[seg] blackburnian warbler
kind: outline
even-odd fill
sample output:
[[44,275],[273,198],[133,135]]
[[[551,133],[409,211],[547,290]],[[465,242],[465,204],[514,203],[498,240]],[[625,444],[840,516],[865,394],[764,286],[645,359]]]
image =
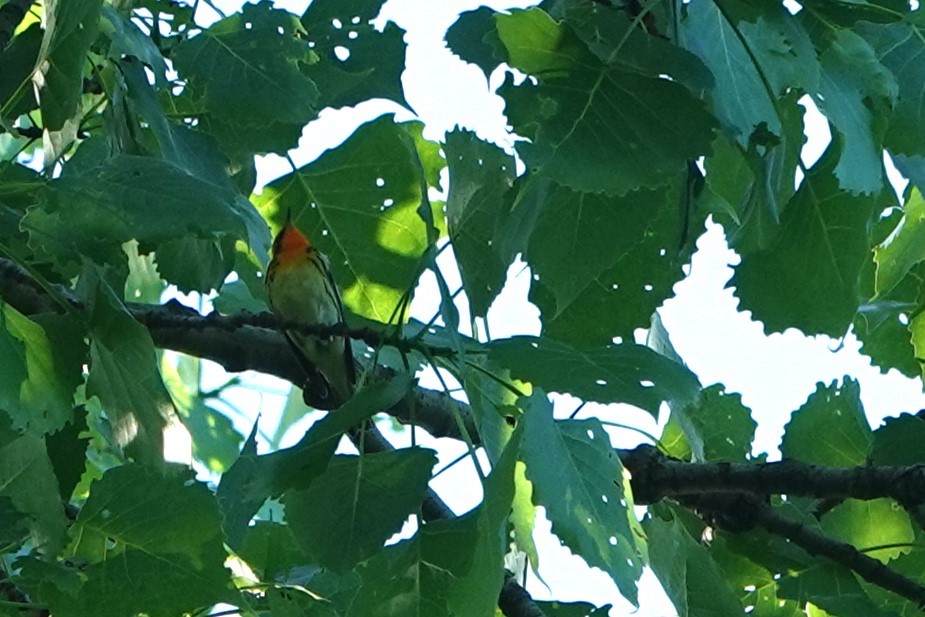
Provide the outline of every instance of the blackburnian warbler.
[[[327,259],[291,221],[290,215],[274,240],[272,254],[265,281],[270,307],[281,321],[310,325],[332,325],[344,322],[344,309],[338,289],[330,271]],[[283,332],[295,353],[296,357],[306,374],[308,385],[316,386],[318,373],[326,383],[320,385],[326,392],[319,392],[317,398],[332,408],[342,405],[352,397],[355,377],[355,369],[350,342],[344,337],[323,337],[308,335],[290,329]]]

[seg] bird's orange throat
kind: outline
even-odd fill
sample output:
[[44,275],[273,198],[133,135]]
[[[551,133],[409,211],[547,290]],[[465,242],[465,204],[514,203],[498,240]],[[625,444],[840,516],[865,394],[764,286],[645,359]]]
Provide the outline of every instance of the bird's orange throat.
[[278,265],[285,266],[298,259],[302,259],[311,246],[306,236],[301,233],[295,226],[287,222],[275,239],[273,245],[273,256]]

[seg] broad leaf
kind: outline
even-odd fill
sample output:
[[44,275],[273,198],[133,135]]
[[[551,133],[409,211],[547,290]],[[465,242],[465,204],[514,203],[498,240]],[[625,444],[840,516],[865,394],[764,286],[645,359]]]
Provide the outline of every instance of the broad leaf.
[[582,557],[590,566],[600,568],[610,575],[624,596],[635,603],[637,596],[636,583],[642,571],[641,555],[628,517],[634,516],[623,493],[623,469],[606,433],[596,419],[554,422],[550,403],[541,392],[533,396],[524,417],[523,459],[526,465],[526,476],[533,484],[533,498],[535,503],[545,508],[554,533],[576,554]]
[[[748,407],[743,405],[740,393],[726,393],[721,385],[714,385],[704,390],[698,405],[680,416],[673,414],[660,440],[672,456],[689,461],[693,453],[694,460],[744,462],[749,456],[757,425]],[[697,436],[697,448],[691,448],[691,433]]]
[[418,510],[426,492],[432,469],[437,462],[434,451],[416,448],[358,456],[335,456],[325,471],[305,489],[288,491],[282,500],[286,510],[286,519],[304,551],[319,564],[337,571],[348,569],[379,551],[387,539],[399,530],[407,517]]
[[240,126],[259,127],[264,118],[273,118],[278,122],[305,124],[315,115],[319,92],[313,81],[303,73],[303,66],[312,62],[312,52],[307,41],[299,36],[299,23],[296,17],[286,11],[272,8],[269,3],[245,4],[242,12],[222,20],[178,46],[172,57],[180,71],[190,78],[191,86],[203,98],[206,108],[222,120]]
[[48,131],[59,131],[78,113],[82,92],[85,66],[88,52],[97,35],[99,28],[102,0],[51,0],[45,3],[46,26],[42,45],[36,65],[36,73],[33,79],[36,84],[41,105],[43,125]]
[[643,346],[628,344],[581,350],[547,339],[528,337],[514,337],[510,339],[491,342],[489,356],[499,364],[509,368],[513,377],[527,381],[545,390],[570,393],[586,401],[605,403],[619,402],[632,404],[656,415],[662,401],[682,408],[695,401],[700,390],[697,378],[686,368]]
[[256,455],[256,425],[243,447],[240,457],[223,476],[216,494],[222,511],[222,525],[228,544],[234,548],[240,547],[249,522],[267,498],[279,496],[290,488],[307,488],[316,477],[324,472],[344,432],[380,411],[396,404],[411,388],[411,380],[406,374],[400,374],[389,381],[376,383],[358,391],[348,403],[316,423],[295,446],[264,455]]
[[882,147],[886,112],[895,97],[896,85],[892,75],[877,60],[873,50],[863,38],[851,31],[838,29],[832,31],[832,40],[820,56],[822,74],[817,103],[842,136],[843,144],[840,158],[834,172],[842,189],[855,193],[879,193],[883,184]]
[[492,301],[501,290],[506,280],[507,269],[514,256],[502,254],[500,247],[492,246],[500,220],[503,215],[506,198],[510,191],[516,170],[513,158],[494,146],[478,139],[474,133],[457,130],[446,136],[446,152],[450,183],[446,206],[448,230],[469,302],[475,315],[485,317]]
[[268,234],[265,225],[249,203],[232,190],[189,175],[170,163],[146,157],[122,155],[83,172],[53,180],[42,193],[42,207],[30,211],[24,220],[35,247],[60,264],[76,261],[81,254],[99,261],[116,263],[121,257],[120,244],[136,238],[143,248],[184,237],[206,239],[231,238],[245,240],[256,252],[268,246]]
[[907,512],[893,500],[880,498],[864,501],[849,499],[837,505],[823,516],[820,521],[822,529],[829,537],[852,545],[871,557],[887,562],[909,552],[909,547],[916,538]]
[[877,265],[875,289],[878,296],[891,291],[909,272],[917,264],[925,259],[925,199],[918,190],[913,190],[903,206],[904,215],[898,226],[898,230],[884,243],[876,248],[874,258]]
[[715,112],[728,135],[744,147],[748,146],[754,132],[763,124],[765,130],[776,136],[782,134],[781,122],[776,111],[773,98],[777,93],[768,90],[759,68],[754,61],[752,51],[740,37],[737,24],[729,23],[727,15],[714,0],[706,0],[688,5],[687,18],[682,22],[681,39],[684,46],[699,57],[711,70],[716,80],[713,96]]
[[858,279],[869,250],[869,224],[875,208],[889,205],[890,196],[854,196],[841,190],[832,170],[838,150],[830,148],[826,155],[811,169],[794,197],[783,212],[779,234],[769,248],[745,255],[729,285],[736,288],[736,294],[741,300],[740,310],[752,311],[755,319],[764,322],[767,332],[781,332],[790,327],[798,328],[807,334],[825,334],[838,337],[844,334],[859,305]]
[[925,450],[921,447],[925,440],[925,419],[917,414],[902,414],[897,417],[885,419],[883,425],[874,430],[870,456],[872,463],[876,465],[893,465],[898,466],[915,465],[925,463]]
[[157,465],[163,461],[163,431],[169,418],[175,411],[158,369],[155,349],[149,331],[133,318],[95,270],[89,269],[85,271],[85,283],[90,290],[90,316],[89,327],[91,338],[89,374],[87,380],[87,395],[98,398],[112,425],[115,442],[140,462]]
[[[684,86],[667,80],[644,76],[620,67],[601,63],[559,26],[545,35],[539,47],[532,47],[523,42],[525,34],[541,17],[539,8],[514,12],[505,19],[504,35],[510,62],[515,68],[538,75],[539,83],[525,82],[516,87],[509,76],[499,92],[507,103],[507,115],[516,132],[530,140],[517,143],[517,149],[529,168],[576,190],[624,194],[638,188],[659,186],[682,171],[687,161],[707,152],[715,125],[700,100],[694,98]],[[639,126],[647,126],[645,139],[640,139]]]
[[666,520],[658,516],[651,516],[642,523],[648,539],[650,565],[676,609],[679,617],[719,617],[742,614],[744,609],[720,569],[703,546],[692,537],[676,517]]
[[416,152],[406,127],[395,123],[390,115],[360,126],[348,141],[309,164],[267,185],[257,200],[260,211],[279,226],[290,211],[293,221],[328,258],[346,304],[354,313],[388,324],[401,297],[413,284],[418,274],[419,261],[427,246],[426,228],[416,211],[423,197],[420,166],[415,163]]
[[306,74],[314,80],[320,91],[319,105],[334,107],[352,106],[369,99],[386,98],[406,107],[401,78],[405,65],[404,31],[389,21],[381,29],[374,24],[383,4],[383,0],[316,0],[311,3],[301,19],[313,52],[320,56],[320,60],[306,68]]
[[82,369],[86,348],[81,337],[73,332],[77,324],[69,323],[64,327],[57,327],[50,331],[56,336],[57,346],[53,344],[45,328],[20,313],[8,304],[0,304],[0,364],[3,368],[3,378],[0,382],[0,405],[13,421],[14,427],[38,434],[49,433],[61,428],[72,416],[75,387],[82,381]]
[[816,390],[802,407],[794,412],[786,428],[781,447],[781,452],[785,458],[821,465],[844,467],[863,465],[867,459],[872,437],[860,399],[860,390],[858,382],[846,377],[841,388],[834,382],[829,386],[819,383]]
[[785,576],[779,581],[779,597],[797,600],[801,602],[810,602],[830,614],[842,617],[889,617],[896,615],[879,609],[864,590],[853,572],[841,566],[828,562],[811,568],[792,576]]
[[534,275],[529,299],[541,309],[545,335],[582,347],[603,344],[618,336],[630,341],[634,330],[647,324],[653,311],[672,293],[672,286],[683,277],[681,265],[685,260],[679,240],[684,234],[683,202],[678,184],[653,190],[640,190],[622,197],[611,197],[598,193],[579,193],[563,187],[551,187],[528,192],[517,206],[534,208],[538,214],[525,253]]
[[[205,485],[194,481],[185,474],[170,473],[166,475],[137,465],[127,465],[112,469],[91,486],[89,498],[81,509],[74,532],[74,555],[90,563],[84,571],[88,578],[71,606],[58,607],[57,612],[65,616],[91,614],[116,617],[143,612],[154,617],[165,617],[206,607],[221,601],[234,601],[229,572],[223,566],[225,555],[220,532],[218,508],[213,495]],[[152,576],[159,584],[151,585]]]
[[11,429],[5,418],[0,424],[0,496],[9,499],[8,503],[17,512],[28,517],[27,526],[40,553],[51,556],[57,555],[63,545],[67,522],[58,488],[58,483],[49,457],[44,439],[30,434],[22,435]]

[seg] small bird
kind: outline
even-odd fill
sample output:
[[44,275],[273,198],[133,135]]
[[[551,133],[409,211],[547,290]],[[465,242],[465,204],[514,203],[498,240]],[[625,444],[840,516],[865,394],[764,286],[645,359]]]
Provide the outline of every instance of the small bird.
[[[343,304],[336,284],[331,274],[327,259],[292,222],[290,212],[283,227],[274,239],[271,260],[268,267],[265,282],[271,310],[283,321],[314,325],[332,325],[344,322]],[[310,385],[314,385],[316,375],[323,377],[325,391],[315,396],[331,408],[341,406],[352,397],[355,379],[355,367],[350,343],[345,337],[337,336],[322,337],[304,334],[290,329],[283,332],[293,349]]]

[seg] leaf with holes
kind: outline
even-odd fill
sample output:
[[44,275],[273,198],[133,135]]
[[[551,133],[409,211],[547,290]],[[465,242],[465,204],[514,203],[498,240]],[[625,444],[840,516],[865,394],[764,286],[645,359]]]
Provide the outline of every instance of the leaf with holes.
[[[748,407],[744,406],[739,393],[726,393],[722,385],[718,384],[705,389],[697,406],[680,416],[672,414],[660,440],[674,457],[687,460],[694,454],[696,460],[717,461],[744,462],[750,453],[757,425]],[[699,442],[693,453],[689,443],[691,431],[695,434]]]
[[86,581],[70,606],[52,607],[55,613],[67,616],[76,615],[122,616],[142,612],[155,617],[165,617],[204,608],[222,601],[235,603],[236,594],[232,591],[231,574],[222,566],[226,557],[220,532],[218,508],[212,492],[203,484],[194,481],[187,470],[166,474],[137,465],[123,465],[109,470],[91,485],[89,497],[81,509],[75,525],[73,550],[75,557],[86,561]]
[[815,392],[811,394],[806,403],[793,413],[786,429],[781,446],[781,452],[785,458],[821,465],[844,467],[864,465],[870,450],[872,435],[860,398],[860,388],[858,382],[846,377],[841,388],[834,382],[829,386],[819,383]]
[[380,550],[387,539],[400,530],[407,517],[418,510],[426,492],[432,469],[436,462],[436,453],[418,447],[356,456],[335,456],[325,472],[316,478],[307,489],[288,491],[282,498],[286,511],[286,519],[302,549],[319,564],[337,571],[347,570]]
[[663,401],[677,408],[683,408],[697,400],[701,388],[696,376],[685,367],[643,346],[627,344],[591,349],[576,349],[548,339],[521,336],[492,342],[489,347],[489,357],[497,363],[510,369],[512,377],[528,381],[545,390],[569,393],[589,402],[610,403],[619,402],[632,404],[655,415]]
[[373,24],[381,10],[384,0],[314,0],[300,19],[312,46],[312,51],[319,55],[320,60],[306,68],[306,73],[317,85],[321,94],[319,102],[321,106],[340,107],[353,106],[363,101],[375,98],[386,98],[408,108],[400,79],[405,67],[404,31],[390,20],[381,30]]
[[495,146],[478,139],[474,133],[457,129],[446,136],[446,152],[450,183],[446,206],[448,229],[468,299],[476,316],[485,316],[492,301],[502,289],[506,279],[507,268],[514,258],[513,254],[505,255],[496,247],[492,246],[499,220],[503,214],[516,171],[514,159]]
[[[679,194],[675,187],[637,191],[621,197],[610,197],[602,193],[584,193],[553,185],[526,191],[519,196],[517,207],[533,209],[538,213],[527,245],[526,260],[531,266],[535,281],[531,289],[531,300],[540,308],[547,335],[580,344],[608,341],[616,335],[630,338],[635,328],[647,323],[651,313],[671,291],[671,284],[682,276],[679,260],[674,255],[681,222],[677,202]],[[659,284],[656,292],[653,283]]]
[[237,126],[262,127],[265,118],[273,118],[277,122],[305,124],[315,115],[319,92],[313,81],[303,73],[303,67],[313,61],[308,42],[301,38],[299,20],[289,12],[272,8],[268,3],[244,4],[242,13],[221,20],[177,46],[171,58],[181,73],[189,78],[192,90],[203,99],[207,110],[224,121]]
[[403,294],[411,288],[419,273],[420,260],[427,246],[426,227],[416,211],[423,197],[421,167],[415,163],[417,155],[406,126],[394,123],[392,116],[387,115],[363,125],[341,146],[324,154],[317,160],[267,185],[257,200],[258,207],[265,217],[280,225],[290,211],[294,222],[328,258],[346,305],[357,314],[385,323],[390,321]]
[[576,554],[582,557],[590,566],[600,568],[609,574],[625,597],[635,603],[637,596],[636,583],[642,572],[641,556],[628,517],[635,515],[629,510],[623,491],[623,469],[606,433],[597,419],[558,421],[553,420],[551,404],[541,391],[532,397],[523,418],[524,432],[522,448],[527,477],[533,484],[533,499],[536,504],[545,508],[554,533]]

